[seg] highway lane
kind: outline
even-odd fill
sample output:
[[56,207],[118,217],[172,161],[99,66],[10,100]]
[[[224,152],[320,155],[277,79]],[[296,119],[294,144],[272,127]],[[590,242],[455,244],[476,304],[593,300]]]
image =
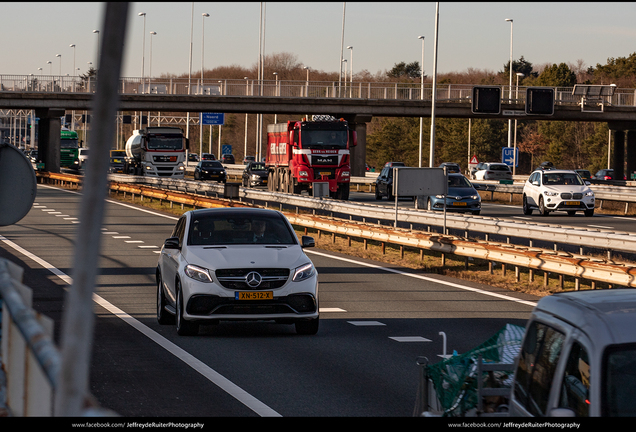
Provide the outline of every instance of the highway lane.
[[[178,337],[173,326],[161,326],[156,323],[154,271],[161,242],[169,235],[177,218],[110,201],[106,206],[99,276],[96,292],[96,324],[91,373],[91,390],[102,405],[126,416],[198,417],[217,416],[411,416],[414,404],[418,373],[415,358],[425,356],[432,362],[438,361],[443,349],[441,331],[448,337],[447,352],[464,352],[482,342],[507,323],[524,324],[537,298],[476,284],[406,270],[313,249],[307,250],[319,271],[321,326],[318,336],[296,336],[293,326],[268,323],[227,323],[205,328],[197,337]],[[72,272],[73,245],[82,239],[75,238],[80,193],[39,185],[36,204],[28,215],[16,225],[0,228],[0,253],[27,268],[25,282],[34,289],[34,306],[56,320],[56,337],[58,341],[64,289]]]

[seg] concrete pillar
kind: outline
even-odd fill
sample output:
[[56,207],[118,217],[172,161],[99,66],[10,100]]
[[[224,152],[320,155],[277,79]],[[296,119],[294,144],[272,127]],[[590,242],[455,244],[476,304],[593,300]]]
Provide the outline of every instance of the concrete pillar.
[[613,160],[613,164],[612,168],[614,169],[615,179],[619,180],[623,180],[624,170],[624,163],[625,141],[625,134],[624,130],[616,130],[614,133],[614,145],[612,158]]
[[44,170],[56,173],[60,173],[60,147],[61,125],[61,117],[65,115],[65,110],[56,108],[43,109],[36,109],[36,115],[39,119],[38,126],[38,133],[39,137],[38,148],[38,157],[44,164]]
[[631,180],[631,174],[636,172],[636,130],[627,130],[626,155],[626,172],[627,180]]

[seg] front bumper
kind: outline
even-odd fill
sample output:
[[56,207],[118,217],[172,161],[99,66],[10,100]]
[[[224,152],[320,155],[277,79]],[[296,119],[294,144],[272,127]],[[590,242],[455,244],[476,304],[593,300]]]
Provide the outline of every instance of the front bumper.
[[[481,202],[477,200],[472,199],[468,200],[457,200],[449,198],[446,198],[446,211],[467,212],[473,212],[481,210]],[[431,201],[431,209],[436,210],[443,211],[444,207],[444,199],[432,198]]]

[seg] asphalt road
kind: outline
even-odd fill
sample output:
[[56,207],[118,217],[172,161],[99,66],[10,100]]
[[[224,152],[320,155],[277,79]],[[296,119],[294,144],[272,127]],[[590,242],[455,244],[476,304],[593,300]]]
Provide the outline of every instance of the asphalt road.
[[[197,337],[178,337],[174,326],[160,326],[155,319],[155,269],[159,248],[172,229],[177,218],[109,200],[104,217],[100,270],[95,293],[96,326],[93,347],[90,389],[101,405],[127,417],[247,417],[270,416],[297,417],[337,417],[412,416],[419,375],[416,359],[423,355],[435,364],[444,350],[442,332],[447,336],[446,353],[465,352],[486,340],[507,323],[524,325],[537,297],[439,276],[415,272],[314,249],[306,250],[319,271],[321,324],[316,336],[298,336],[293,326],[262,322],[223,322],[217,326],[204,327]],[[74,244],[83,240],[75,237],[81,194],[39,184],[36,203],[25,219],[14,225],[0,228],[0,255],[25,267],[25,284],[34,289],[34,308],[55,320],[55,339],[59,341],[64,297],[72,273]]]

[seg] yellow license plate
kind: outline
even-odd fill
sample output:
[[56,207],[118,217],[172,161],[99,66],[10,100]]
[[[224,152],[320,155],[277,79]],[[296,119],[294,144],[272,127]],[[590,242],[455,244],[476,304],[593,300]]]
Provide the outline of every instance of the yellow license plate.
[[580,203],[577,201],[566,201],[566,203],[565,204],[569,206],[578,206]]
[[263,180],[263,184],[267,184],[267,180]]
[[468,204],[465,202],[453,202],[453,206],[465,206]]
[[327,176],[331,174],[331,172],[321,172],[318,174],[323,175],[327,175]]
[[273,300],[273,291],[249,291],[247,292],[235,292],[235,300]]

